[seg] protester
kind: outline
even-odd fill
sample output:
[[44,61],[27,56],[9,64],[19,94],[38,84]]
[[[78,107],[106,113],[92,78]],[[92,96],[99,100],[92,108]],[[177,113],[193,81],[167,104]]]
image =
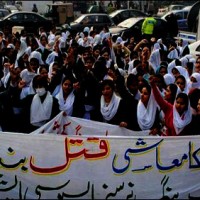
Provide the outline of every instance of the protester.
[[24,124],[23,127],[23,132],[28,133],[29,133],[35,130],[43,125],[52,119],[60,112],[58,102],[56,98],[52,96],[48,90],[48,83],[46,78],[41,76],[42,75],[38,75],[34,77],[33,82],[33,87],[35,90],[36,94],[31,94],[26,97],[22,100],[22,120]]
[[102,93],[99,100],[99,108],[98,106],[95,110],[95,120],[111,124],[118,125],[122,127],[127,127],[126,107],[125,103],[121,98],[120,96],[116,95],[115,90],[115,88],[113,80],[105,79],[101,84],[101,93]]
[[75,81],[72,75],[69,75],[63,78],[62,85],[59,92],[56,96],[56,97],[58,100],[59,107],[60,111],[64,111],[67,115],[68,116],[70,116],[82,118],[85,112],[85,109],[83,99],[79,92],[75,89],[72,87],[74,87],[73,85]]
[[[104,27],[101,32],[91,31],[86,27],[79,33],[75,36],[68,31],[60,33],[56,31],[55,26],[50,33],[43,31],[41,26],[38,36],[34,36],[26,32],[26,30],[8,37],[0,33],[3,43],[0,56],[0,76],[1,80],[0,85],[0,102],[4,109],[0,109],[1,114],[0,121],[3,131],[24,132],[28,133],[36,129],[52,119],[55,115],[61,111],[65,111],[66,115],[118,125],[131,130],[136,131],[147,130],[152,135],[177,135],[188,134],[185,126],[190,126],[189,120],[182,122],[179,118],[177,112],[182,114],[182,111],[173,112],[172,108],[178,107],[178,103],[181,99],[185,105],[185,113],[189,113],[191,103],[193,110],[196,110],[197,104],[190,100],[187,104],[187,94],[190,95],[192,91],[199,88],[199,71],[199,57],[195,58],[184,49],[188,44],[178,44],[171,38],[168,40],[164,38],[153,38],[143,39],[137,43],[134,41],[134,37],[124,38],[119,37],[116,41],[112,41],[112,36],[109,31],[108,27]],[[36,102],[44,111],[48,115],[42,123],[37,124],[34,120],[32,107],[37,105],[31,103]],[[50,104],[45,109],[40,100],[42,98],[52,101],[53,109],[46,110]],[[107,117],[105,113],[107,107],[102,105],[106,102],[116,106],[114,111],[108,106],[111,117]],[[164,103],[161,105],[157,102],[157,97],[153,95],[155,88],[158,90],[160,97]],[[35,81],[37,84],[37,76],[46,83],[41,86],[35,86]],[[150,88],[149,83],[153,74],[155,76],[154,83],[155,87]],[[42,87],[43,97],[35,98],[39,96],[37,92],[39,92],[38,87]],[[12,128],[9,125],[9,117],[13,119]],[[174,114],[178,120],[173,121]],[[117,101],[111,102],[112,97]],[[179,127],[180,123],[184,126]],[[191,124],[193,124],[193,115]],[[163,105],[167,107],[163,109]],[[177,132],[177,127],[180,128]]]
[[187,95],[187,94],[180,92],[176,97],[175,103],[173,105],[165,100],[164,100],[159,91],[155,83],[155,80],[153,76],[150,79],[150,83],[152,88],[155,99],[158,104],[163,112],[164,112],[164,116],[165,120],[166,132],[162,134],[168,136],[174,136],[181,135],[181,133],[186,126],[191,122],[192,118],[192,114],[191,112],[189,99]]

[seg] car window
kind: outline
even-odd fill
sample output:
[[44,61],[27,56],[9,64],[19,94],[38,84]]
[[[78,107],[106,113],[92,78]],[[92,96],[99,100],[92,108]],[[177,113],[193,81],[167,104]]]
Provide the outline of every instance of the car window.
[[103,23],[103,16],[97,16],[97,23]]
[[177,20],[183,19],[183,13],[181,12],[177,13],[175,13],[175,14],[177,18]]
[[11,21],[14,21],[23,20],[23,14],[19,13],[17,14],[15,14],[10,17],[9,17]]
[[130,18],[129,17],[129,12],[128,11],[124,11],[121,13],[121,17],[124,19]]
[[96,19],[96,17],[94,16],[88,16],[88,23],[95,23]]
[[130,11],[130,17],[136,17],[141,16],[145,16],[145,14],[135,11]]
[[188,11],[184,12],[184,19],[187,19],[188,12],[186,12]]
[[200,44],[196,49],[196,51],[200,52]]
[[3,12],[0,11],[0,17],[1,19],[4,15]]
[[112,21],[108,18],[110,17],[104,16],[103,17],[103,22],[106,23],[110,23]]
[[85,16],[81,22],[85,25],[89,23],[89,16],[86,16],[86,18]]

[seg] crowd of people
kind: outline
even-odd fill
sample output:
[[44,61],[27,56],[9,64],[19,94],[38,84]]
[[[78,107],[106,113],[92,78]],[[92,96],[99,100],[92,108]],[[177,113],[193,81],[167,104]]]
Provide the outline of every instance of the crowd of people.
[[187,41],[181,40],[176,40],[172,37],[166,38],[144,38],[139,41],[135,41],[134,37],[126,38],[119,37],[114,41],[108,27],[104,27],[99,33],[85,26],[83,31],[72,36],[69,31],[57,31],[54,27],[48,34],[42,27],[37,35],[28,34],[24,29],[21,33],[13,34],[5,31],[0,33],[0,125],[3,132],[13,132],[30,133],[54,118],[59,112],[64,111],[67,115],[116,125],[135,131],[149,130],[150,135],[174,136],[185,135],[196,135],[200,133],[200,129],[198,125],[200,121],[200,57],[195,57],[190,54]]

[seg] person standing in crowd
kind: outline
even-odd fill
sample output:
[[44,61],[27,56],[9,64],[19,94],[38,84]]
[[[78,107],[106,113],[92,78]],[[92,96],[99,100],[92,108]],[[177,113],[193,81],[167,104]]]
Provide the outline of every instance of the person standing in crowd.
[[178,32],[178,26],[177,19],[176,15],[172,12],[170,12],[172,13],[167,16],[166,16],[165,20],[166,18],[168,29],[171,31],[169,31],[171,35],[169,36],[172,37],[172,38],[177,36]]
[[75,81],[72,75],[69,75],[63,78],[62,85],[59,92],[56,96],[57,100],[58,98],[59,107],[60,111],[62,111],[66,112],[67,116],[70,116],[82,118],[85,112],[85,109],[83,99],[78,91],[75,89],[73,87]]
[[38,75],[34,77],[33,82],[33,87],[35,90],[36,94],[31,94],[24,98],[21,103],[22,105],[22,113],[23,131],[25,133],[29,133],[37,129],[52,119],[60,112],[59,107],[58,100],[54,97],[52,96],[48,90],[48,82],[46,78],[40,75]]
[[99,101],[99,106],[96,108],[95,113],[96,113],[95,120],[98,121],[107,123],[115,125],[119,125],[121,127],[127,127],[126,107],[124,100],[119,96],[115,93],[115,86],[113,80],[106,79],[104,80],[103,80],[100,86],[101,90],[101,95]]
[[160,107],[164,114],[165,123],[166,129],[166,131],[162,133],[162,135],[169,136],[174,136],[181,135],[184,130],[185,127],[191,122],[192,118],[192,112],[191,112],[189,99],[187,94],[180,92],[176,97],[175,103],[173,105],[165,100],[164,100],[159,91],[155,83],[155,79],[152,75],[149,80],[151,85],[154,96],[156,101]]
[[153,36],[154,28],[157,22],[155,18],[153,17],[153,13],[151,10],[149,13],[149,16],[145,18],[145,19],[142,24],[142,29],[141,31],[144,39],[147,39],[150,43],[150,40]]
[[38,8],[37,8],[36,4],[33,4],[32,12],[36,12],[37,13],[38,12]]

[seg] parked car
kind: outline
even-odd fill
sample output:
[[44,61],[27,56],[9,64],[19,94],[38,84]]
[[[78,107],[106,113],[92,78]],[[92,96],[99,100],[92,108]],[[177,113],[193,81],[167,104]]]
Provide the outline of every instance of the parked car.
[[12,13],[18,12],[19,11],[16,6],[12,5],[6,5],[3,7]]
[[169,5],[168,9],[169,11],[176,10],[180,10],[184,8],[186,6],[182,4],[172,4],[170,5]]
[[88,28],[94,27],[92,28],[98,32],[102,30],[104,26],[110,26],[114,25],[114,23],[110,17],[109,16],[109,15],[101,13],[94,13],[92,14],[84,14],[82,15],[73,22],[70,23],[70,25],[66,24],[62,25],[62,29],[65,30],[69,29],[72,34],[74,34],[78,32],[82,32],[85,26],[86,27],[90,27]]
[[[116,26],[110,27],[109,30],[111,33],[113,37],[113,41],[114,40],[119,36],[120,36],[125,39],[124,40],[131,37],[132,36],[134,36],[135,40],[138,41],[142,39],[141,29],[143,21],[144,21],[145,17],[138,17],[136,18],[130,18],[120,23]],[[156,38],[164,38],[168,36],[169,35],[167,26],[167,22],[161,18],[155,17],[155,18],[157,21],[156,25],[154,29],[154,34]]]
[[174,13],[177,18],[178,26],[179,30],[186,31],[188,31],[187,17],[189,12],[191,8],[190,6],[187,7],[181,10],[173,10],[168,12],[163,16],[160,18],[164,19],[172,13]]
[[87,13],[107,13],[106,8],[102,6],[92,5],[87,9]]
[[175,10],[180,10],[184,8],[185,6],[181,4],[174,4],[161,8],[159,8],[157,14],[158,17],[162,17],[164,15],[168,12]]
[[114,22],[116,26],[117,25],[121,22],[129,18],[134,17],[143,17],[147,16],[147,14],[139,10],[133,9],[122,9],[114,11],[113,12],[109,14],[109,15]]
[[10,12],[6,9],[0,9],[0,19],[5,17],[6,16],[10,14]]
[[195,57],[200,56],[200,40],[197,41],[192,43],[188,45],[190,51],[191,52],[189,53]]
[[30,33],[38,33],[38,31],[40,27],[44,27],[45,30],[49,32],[52,27],[52,22],[39,14],[32,12],[18,11],[20,12],[13,13],[8,15],[0,20],[0,29],[3,30],[6,28],[10,30],[8,31],[12,31],[12,27],[15,26],[21,26],[25,29]]

